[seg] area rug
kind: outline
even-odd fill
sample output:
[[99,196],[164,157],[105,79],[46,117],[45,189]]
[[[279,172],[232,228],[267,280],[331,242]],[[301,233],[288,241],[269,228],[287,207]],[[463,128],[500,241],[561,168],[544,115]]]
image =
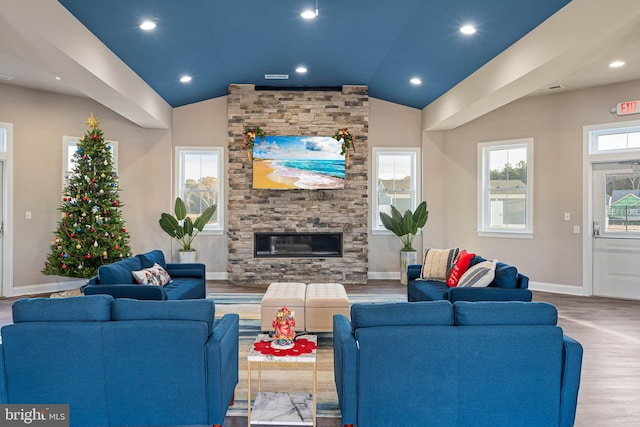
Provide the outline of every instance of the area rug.
[[[228,313],[236,313],[240,315],[239,362],[239,382],[236,388],[234,405],[228,408],[227,416],[247,416],[247,355],[256,337],[260,332],[260,302],[263,294],[225,293],[210,293],[206,297],[215,301],[217,319]],[[331,333],[317,333],[318,338],[317,361],[317,416],[339,418],[340,414],[334,380],[333,359],[333,338]],[[312,382],[312,370],[308,367],[298,367],[294,365],[283,365],[276,368],[266,367],[262,370],[262,389],[272,391],[311,392]],[[369,302],[373,303],[406,301],[406,294],[361,294],[349,296],[350,303]],[[252,399],[257,392],[257,373],[252,368]]]

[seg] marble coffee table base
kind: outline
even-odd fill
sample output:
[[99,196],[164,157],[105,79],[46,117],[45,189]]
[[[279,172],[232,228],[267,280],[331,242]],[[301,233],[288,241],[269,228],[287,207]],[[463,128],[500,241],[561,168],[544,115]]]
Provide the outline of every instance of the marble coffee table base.
[[253,405],[251,412],[251,424],[272,425],[313,425],[313,396],[309,393],[264,392],[259,392]]

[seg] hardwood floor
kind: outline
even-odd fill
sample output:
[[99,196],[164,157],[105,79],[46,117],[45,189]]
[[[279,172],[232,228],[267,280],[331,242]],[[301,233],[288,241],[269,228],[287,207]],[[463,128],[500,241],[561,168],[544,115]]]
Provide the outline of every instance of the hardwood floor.
[[[559,312],[559,324],[567,335],[579,341],[584,346],[584,355],[578,406],[575,427],[640,426],[640,302],[597,297],[580,297],[538,292],[534,292],[534,301],[546,301],[555,305]],[[374,293],[380,294],[405,292],[406,288],[395,281],[382,281],[376,280],[364,285],[346,285],[347,292],[355,294]],[[236,286],[223,281],[209,281],[207,287],[209,292],[263,293],[267,286]],[[0,326],[11,322],[10,305],[16,299],[0,299]],[[227,416],[223,427],[245,427],[247,423],[246,417],[233,417]],[[340,427],[340,419],[318,418],[318,427]]]

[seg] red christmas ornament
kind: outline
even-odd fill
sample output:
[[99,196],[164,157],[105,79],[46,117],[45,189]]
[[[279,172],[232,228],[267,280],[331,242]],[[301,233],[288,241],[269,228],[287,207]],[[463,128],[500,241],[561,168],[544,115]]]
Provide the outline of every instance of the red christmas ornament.
[[92,138],[95,140],[96,139],[98,139],[98,135],[97,134],[93,134]]
[[89,157],[86,155],[87,154],[83,155],[83,159],[87,159]]
[[126,232],[126,228],[122,228],[121,232],[122,230],[122,232]]
[[103,210],[103,215],[107,215],[108,214],[107,210]]
[[91,254],[87,254],[86,257],[86,259],[91,259]]
[[116,251],[120,249],[121,248],[117,245],[115,245],[114,248]]
[[73,238],[77,237],[76,236],[76,234],[75,233],[71,233],[70,237]]
[[90,230],[91,232],[95,232],[96,231],[95,228],[91,227]]
[[114,201],[113,204],[116,208],[117,207],[119,206],[119,202],[118,201]]
[[62,264],[61,268],[64,269],[68,268],[67,267],[67,265],[66,264]]
[[83,202],[84,200],[85,202],[88,200],[88,196],[84,196],[83,198]]
[[92,180],[93,183],[96,183],[97,181],[98,180],[94,177]]
[[66,202],[67,200],[67,198],[65,197],[63,197],[63,202]]

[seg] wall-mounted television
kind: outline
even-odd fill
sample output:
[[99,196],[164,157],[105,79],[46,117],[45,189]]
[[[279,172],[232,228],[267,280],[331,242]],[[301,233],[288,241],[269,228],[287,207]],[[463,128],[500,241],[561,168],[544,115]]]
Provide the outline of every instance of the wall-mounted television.
[[256,137],[253,147],[253,189],[343,189],[345,180],[345,158],[340,153],[342,143],[331,137],[313,136],[266,136],[264,140]]

